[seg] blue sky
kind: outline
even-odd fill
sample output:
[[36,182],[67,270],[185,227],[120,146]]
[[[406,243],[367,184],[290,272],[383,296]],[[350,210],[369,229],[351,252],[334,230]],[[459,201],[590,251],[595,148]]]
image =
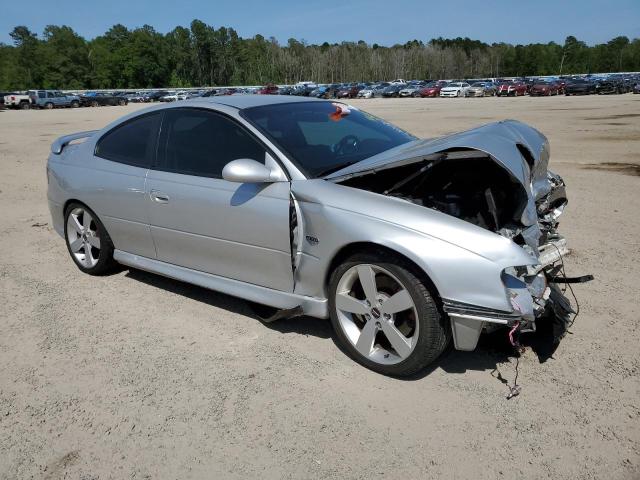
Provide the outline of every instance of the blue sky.
[[352,0],[348,1],[314,0],[247,0],[227,1],[187,0],[168,2],[156,0],[111,0],[97,2],[74,0],[3,1],[0,18],[0,42],[10,43],[9,32],[17,25],[25,25],[39,34],[47,24],[68,25],[86,38],[92,38],[102,33],[117,22],[132,28],[148,23],[164,34],[178,25],[188,26],[194,17],[214,26],[232,26],[244,38],[260,33],[266,37],[273,36],[283,43],[291,37],[314,43],[364,40],[369,43],[389,45],[415,39],[426,41],[434,37],[468,37],[488,42],[501,41],[512,43],[546,42],[551,40],[562,43],[567,35],[573,35],[590,44],[605,42],[617,35],[626,35],[631,38],[640,37],[640,0],[458,0]]

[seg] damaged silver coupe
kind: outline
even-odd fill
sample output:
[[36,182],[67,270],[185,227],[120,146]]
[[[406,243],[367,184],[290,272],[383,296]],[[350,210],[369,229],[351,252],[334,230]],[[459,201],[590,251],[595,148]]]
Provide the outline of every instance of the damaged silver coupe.
[[458,350],[474,350],[482,332],[494,328],[531,332],[544,317],[567,323],[572,307],[558,287],[559,261],[567,251],[566,241],[557,231],[558,219],[567,203],[564,181],[548,169],[549,145],[543,134],[518,121],[503,121],[441,138],[423,141],[350,105],[304,98],[248,95],[196,99],[139,110],[98,131],[69,135],[54,141],[48,163],[48,200],[55,230],[65,239],[71,258],[84,273],[103,274],[119,263],[230,294],[274,308],[267,320],[305,315],[331,319],[338,342],[353,359],[376,371],[397,376],[415,373],[438,357],[451,339]]

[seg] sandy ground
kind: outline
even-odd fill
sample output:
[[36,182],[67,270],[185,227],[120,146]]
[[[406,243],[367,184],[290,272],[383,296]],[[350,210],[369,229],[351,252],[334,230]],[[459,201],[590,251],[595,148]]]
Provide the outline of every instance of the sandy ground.
[[595,282],[576,287],[582,311],[571,332],[548,361],[530,349],[519,360],[520,396],[506,401],[507,387],[497,376],[511,383],[515,375],[515,359],[502,349],[502,336],[485,338],[475,353],[449,351],[425,374],[408,381],[376,375],[351,361],[332,343],[329,322],[308,318],[262,325],[241,300],[140,272],[127,270],[101,279],[83,275],[70,260],[62,240],[52,231],[46,203],[45,163],[51,141],[59,135],[101,127],[137,106],[69,110],[0,112],[0,477],[13,479],[204,478],[326,478],[623,479],[640,478],[640,337],[638,333],[640,264],[640,180],[631,167],[616,171],[584,166],[606,162],[640,164],[640,94],[608,97],[367,100],[352,102],[426,138],[500,119],[516,118],[534,125],[550,137],[553,166],[567,181],[571,201],[560,225],[574,251],[567,261],[568,275],[594,273]]

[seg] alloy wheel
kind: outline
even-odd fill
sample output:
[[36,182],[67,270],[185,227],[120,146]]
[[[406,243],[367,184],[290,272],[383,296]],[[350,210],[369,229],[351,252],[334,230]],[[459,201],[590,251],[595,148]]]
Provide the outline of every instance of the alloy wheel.
[[80,265],[88,269],[95,267],[99,260],[101,244],[98,232],[98,226],[95,220],[87,210],[78,206],[69,213],[67,221],[67,239],[70,251]]
[[335,295],[335,306],[339,325],[345,336],[359,354],[369,360],[382,365],[391,365],[399,363],[408,358],[414,350],[418,340],[419,330],[418,315],[415,303],[407,289],[397,277],[387,270],[375,264],[358,264],[348,269],[339,280]]

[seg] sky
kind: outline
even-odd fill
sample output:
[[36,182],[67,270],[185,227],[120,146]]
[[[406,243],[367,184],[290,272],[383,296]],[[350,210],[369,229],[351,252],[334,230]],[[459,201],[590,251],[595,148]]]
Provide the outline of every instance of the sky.
[[261,34],[267,38],[273,36],[283,43],[292,38],[314,43],[364,40],[368,43],[390,45],[415,39],[426,41],[441,36],[446,38],[467,37],[489,43],[498,42],[521,44],[552,41],[563,43],[566,36],[573,35],[591,45],[605,42],[616,36],[640,37],[640,0],[383,0],[260,0],[215,1],[199,0],[164,1],[160,0],[110,0],[106,1],[68,0],[29,0],[22,1],[0,0],[2,6],[0,18],[0,42],[11,43],[10,32],[15,25],[25,25],[38,34],[49,24],[68,25],[87,39],[100,35],[117,22],[133,28],[148,24],[164,34],[179,25],[188,26],[194,17],[216,27],[224,26],[233,27],[243,38]]

